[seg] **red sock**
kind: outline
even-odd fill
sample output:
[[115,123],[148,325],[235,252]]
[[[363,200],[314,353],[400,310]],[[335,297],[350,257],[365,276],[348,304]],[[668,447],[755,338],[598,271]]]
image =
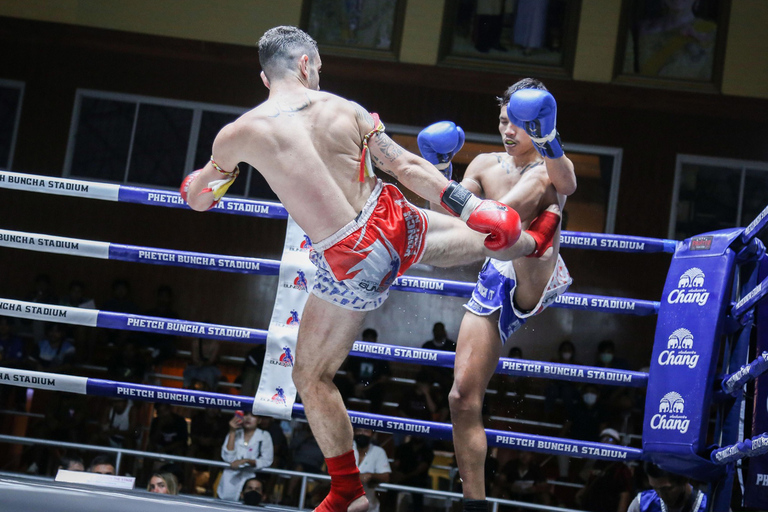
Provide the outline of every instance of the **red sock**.
[[359,470],[355,462],[354,450],[351,450],[343,454],[335,457],[325,459],[329,475],[331,476],[331,490],[322,503],[314,510],[317,512],[346,512],[350,503],[356,499],[364,495],[364,490],[359,475]]
[[533,220],[526,231],[534,240],[536,245],[535,249],[528,257],[540,257],[552,246],[554,237],[560,222],[560,215],[546,210]]

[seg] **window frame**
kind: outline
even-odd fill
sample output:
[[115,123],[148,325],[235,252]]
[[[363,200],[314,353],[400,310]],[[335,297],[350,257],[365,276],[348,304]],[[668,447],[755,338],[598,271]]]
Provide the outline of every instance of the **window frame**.
[[737,217],[741,219],[743,210],[744,183],[747,170],[752,170],[768,172],[768,162],[715,157],[686,154],[678,154],[676,158],[675,171],[673,186],[673,190],[667,236],[670,239],[675,239],[676,227],[678,218],[678,204],[680,188],[682,177],[682,168],[684,164],[700,165],[731,168],[740,172],[740,185],[738,203],[738,212]]
[[19,98],[14,120],[9,152],[6,170],[10,171],[13,170],[13,162],[15,154],[15,149],[18,138],[18,134],[24,98],[25,86],[25,82],[14,80],[0,78],[0,86],[11,88],[17,88],[19,91]]
[[[147,186],[146,183],[132,181],[128,180],[135,134],[139,113],[142,104],[172,108],[183,108],[192,110],[192,118],[188,140],[184,168],[180,170],[179,184],[184,177],[195,165],[195,156],[203,112],[208,112],[241,115],[249,110],[247,108],[184,100],[168,99],[137,94],[123,93],[78,88],[76,92],[69,132],[63,172],[63,177],[72,177],[72,163],[74,156],[76,140],[76,131],[79,124],[81,107],[83,98],[88,98],[129,103],[133,103],[137,105],[134,115],[131,138],[122,181],[116,182],[104,179],[100,181],[136,186]],[[251,180],[251,171],[246,174],[245,192],[242,196],[235,194],[236,197],[248,197]],[[159,185],[151,185],[151,188],[166,189],[172,188]]]

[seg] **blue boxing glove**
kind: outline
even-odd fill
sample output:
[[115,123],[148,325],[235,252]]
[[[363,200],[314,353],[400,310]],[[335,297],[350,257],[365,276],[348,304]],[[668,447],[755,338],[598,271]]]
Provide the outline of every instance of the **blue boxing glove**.
[[557,107],[555,99],[548,91],[538,89],[526,88],[513,93],[507,106],[507,114],[510,121],[517,126],[524,129],[531,138],[537,150],[543,157],[556,158],[564,156],[559,134],[556,128],[556,119]]
[[418,146],[423,157],[438,168],[449,181],[452,175],[452,168],[451,159],[463,146],[465,139],[465,135],[463,129],[450,121],[442,121],[433,124],[423,129],[418,135],[417,140]]

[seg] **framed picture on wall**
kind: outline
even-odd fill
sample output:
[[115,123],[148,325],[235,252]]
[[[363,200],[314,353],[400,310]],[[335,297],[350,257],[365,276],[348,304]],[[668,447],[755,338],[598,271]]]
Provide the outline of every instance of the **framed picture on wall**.
[[396,55],[399,49],[405,4],[405,0],[306,0],[303,5],[302,28],[322,46],[322,52],[352,55],[369,56],[371,52],[383,55]]
[[622,29],[618,38],[617,65],[617,76],[630,81],[662,81],[695,84],[719,84],[722,66],[728,14],[731,0],[624,0],[622,15]]
[[464,64],[482,68],[483,63],[497,67],[499,63],[508,63],[519,68],[529,66],[548,67],[552,70],[564,70],[569,74],[572,66],[581,0],[446,0],[442,50],[446,62],[453,64]]

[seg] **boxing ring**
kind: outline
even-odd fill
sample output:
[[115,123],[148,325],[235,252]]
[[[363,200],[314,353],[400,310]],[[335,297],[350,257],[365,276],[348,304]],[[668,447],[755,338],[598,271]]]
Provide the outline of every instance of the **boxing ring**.
[[[652,461],[663,468],[708,483],[709,510],[728,510],[737,472],[746,506],[768,509],[768,377],[759,378],[768,368],[768,302],[761,300],[768,292],[768,256],[757,235],[768,223],[768,206],[749,226],[707,233],[682,241],[562,231],[560,247],[573,249],[670,254],[672,259],[660,301],[570,293],[562,294],[551,307],[643,316],[657,315],[651,366],[648,373],[536,361],[501,358],[495,373],[518,377],[531,377],[647,389],[641,449],[623,446],[490,429],[485,429],[489,446],[527,450],[548,454],[616,461]],[[109,243],[0,229],[0,247],[104,259],[261,275],[278,275],[282,261]],[[256,344],[266,343],[267,330],[36,303],[0,298],[0,315],[94,327],[197,337]],[[254,397],[127,383],[93,378],[0,368],[0,384],[53,390],[93,396],[119,397],[184,406],[214,407],[226,410],[254,409]],[[0,188],[166,207],[187,208],[177,192],[0,171]],[[351,423],[384,432],[413,434],[440,440],[452,440],[452,425],[349,410]],[[349,355],[422,365],[453,368],[454,353],[357,341]],[[392,290],[468,298],[475,283],[403,276],[395,280]],[[284,220],[288,214],[279,203],[225,198],[211,211]],[[291,416],[304,417],[303,406],[294,403]]]

